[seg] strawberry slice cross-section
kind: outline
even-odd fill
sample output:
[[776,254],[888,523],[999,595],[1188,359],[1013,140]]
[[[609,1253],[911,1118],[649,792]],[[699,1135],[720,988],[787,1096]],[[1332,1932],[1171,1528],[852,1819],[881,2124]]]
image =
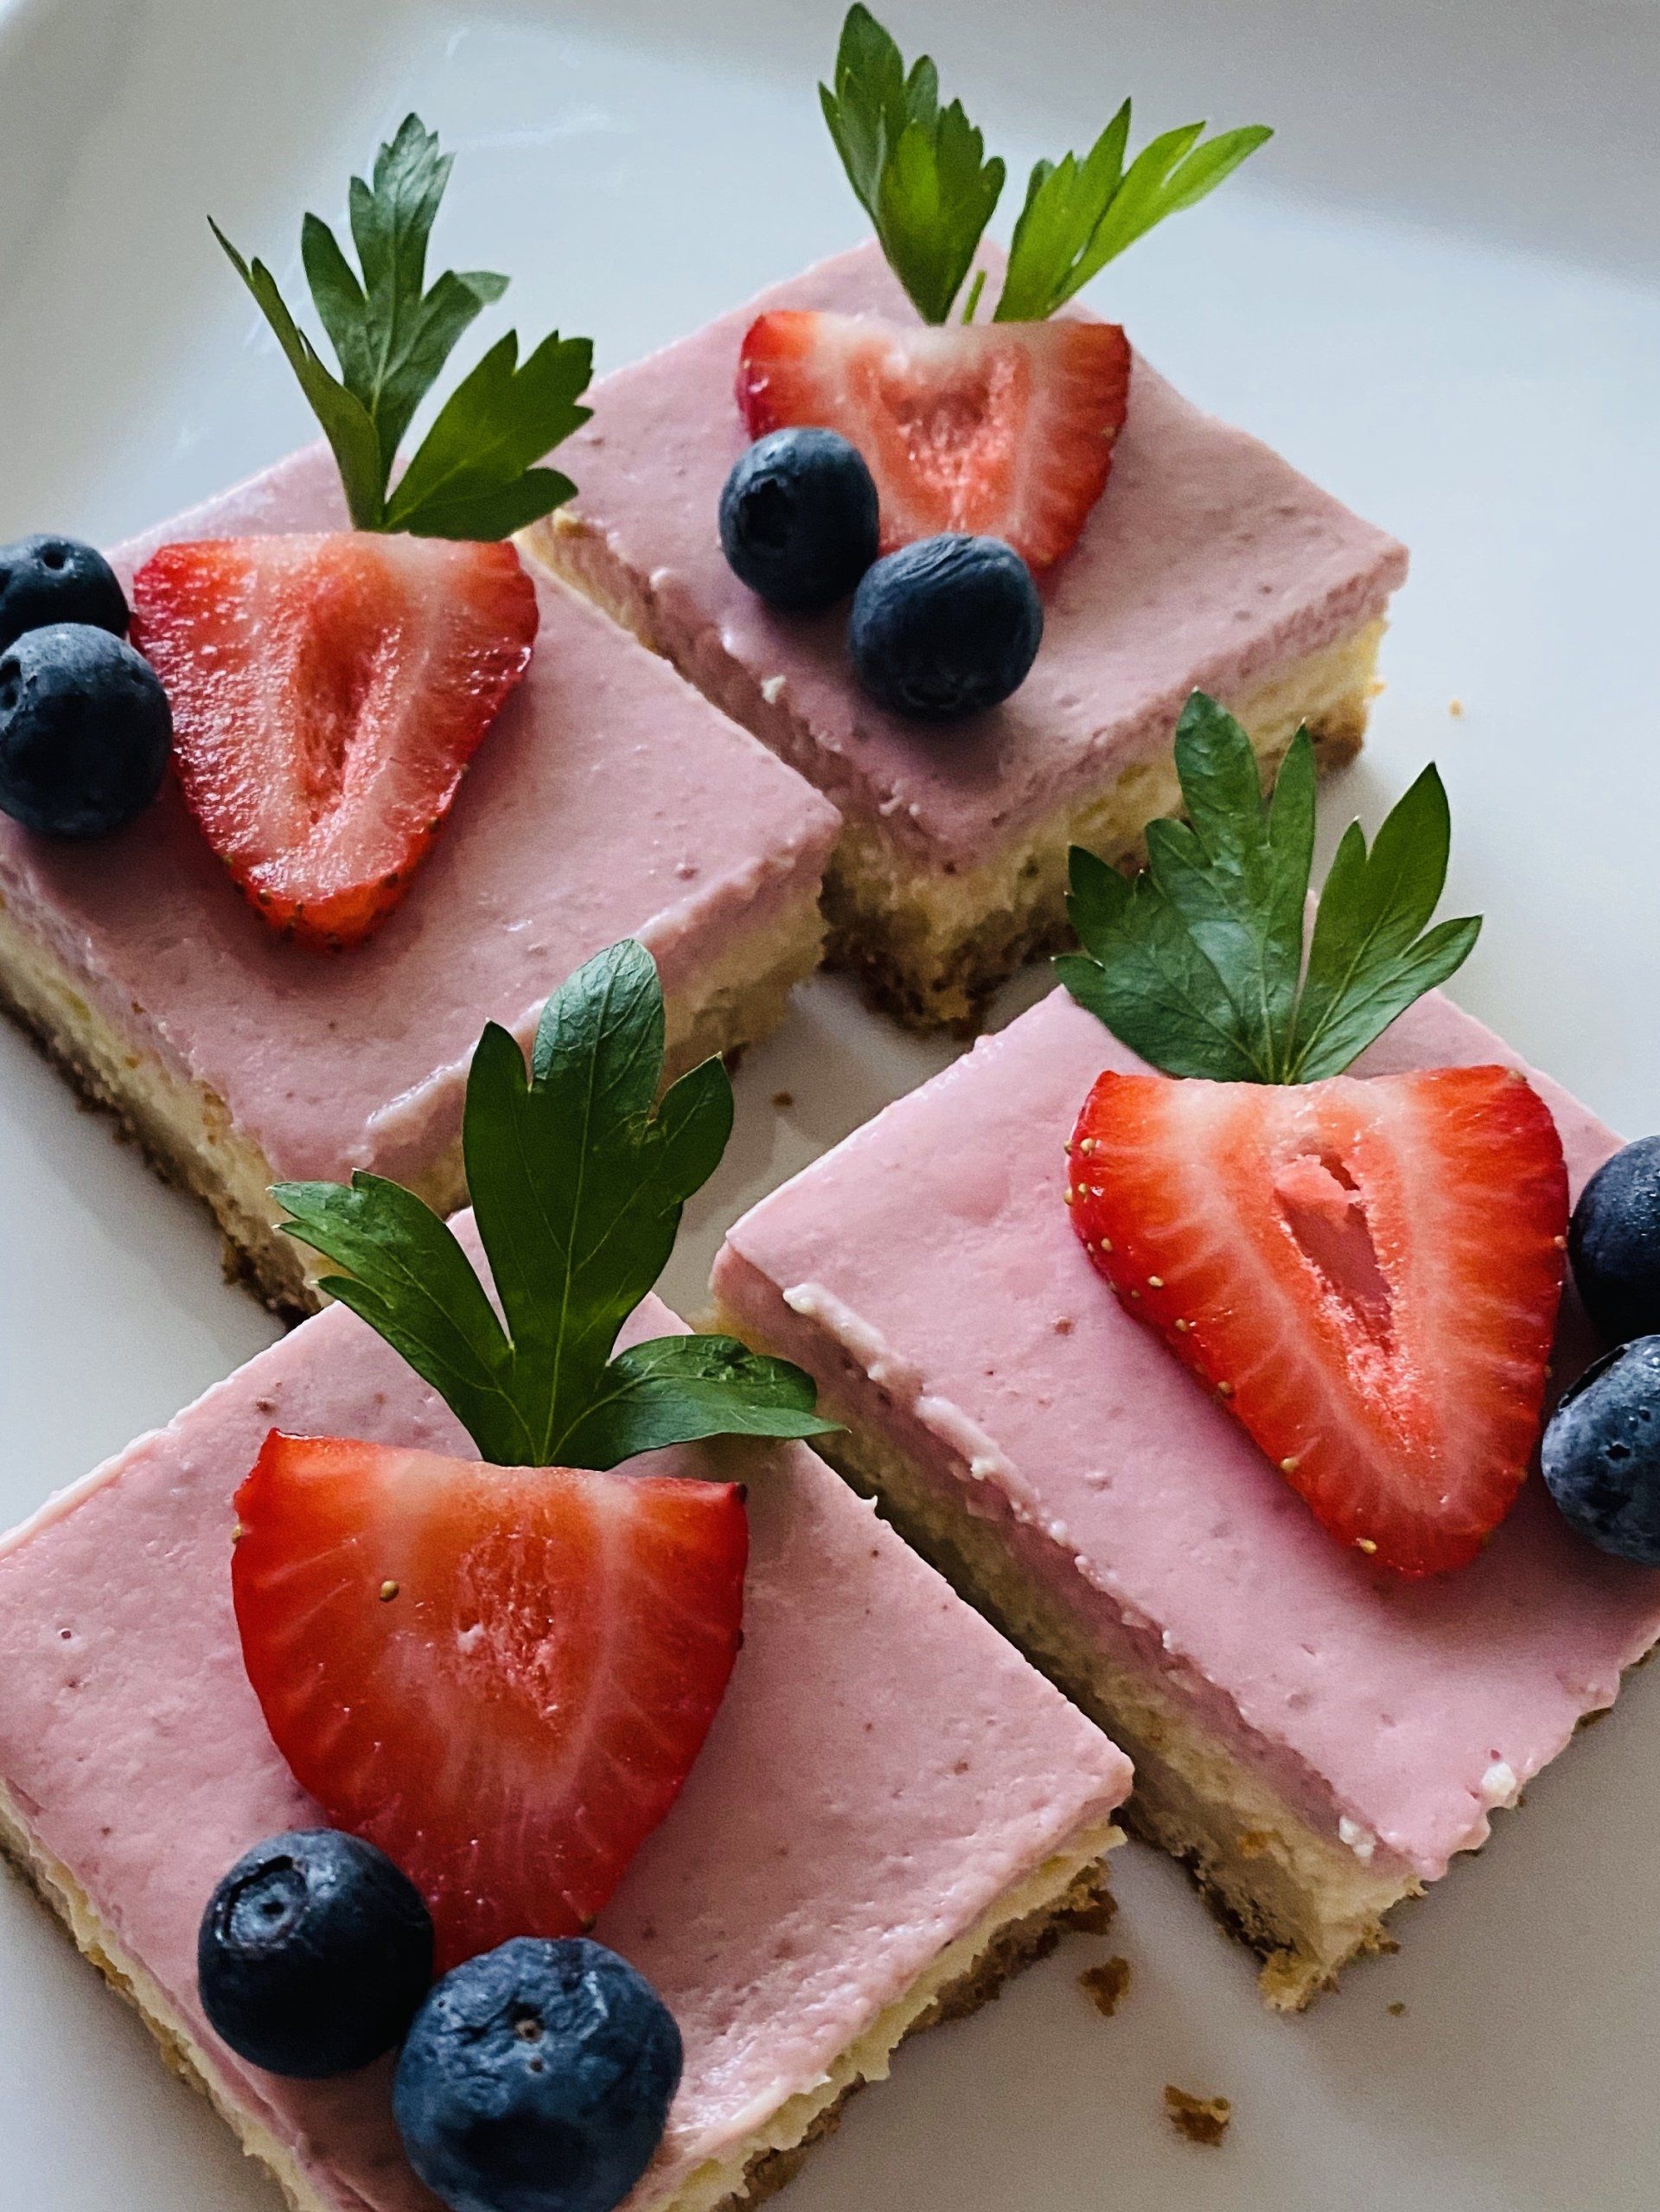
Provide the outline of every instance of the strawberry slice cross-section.
[[1568,1194],[1561,1142],[1549,1111],[1529,1083],[1507,1067],[1477,1067],[1280,1086],[1106,1072],[1096,1082],[1074,1131],[1068,1189],[1076,1232],[1128,1311],[1152,1327],[1228,1406],[1331,1532],[1402,1576],[1420,1576],[1467,1564],[1513,1505],[1536,1444],[1563,1276]]
[[738,1648],[749,1531],[741,1486],[679,1478],[495,1466],[341,1439],[303,1440],[272,1433],[239,1493],[232,1589],[246,1669],[278,1750],[331,1821],[377,1844],[412,1877],[434,1913],[440,1970],[517,1935],[562,1936],[586,1929],[679,1793],[721,1702]]
[[133,579],[134,640],[160,674],[173,711],[176,770],[187,805],[243,893],[273,929],[315,949],[334,949],[364,938],[396,905],[450,807],[465,767],[528,664],[539,621],[535,591],[513,546],[350,532],[169,544],[157,550]]
[[996,535],[1012,544],[1034,569],[1050,565],[1072,547],[1108,482],[1114,440],[1127,417],[1132,355],[1121,328],[1084,319],[935,328],[827,312],[783,309],[761,315],[744,339],[737,383],[738,404],[752,438],[787,426],[826,426],[846,437],[862,454],[878,487],[882,551],[943,532]]

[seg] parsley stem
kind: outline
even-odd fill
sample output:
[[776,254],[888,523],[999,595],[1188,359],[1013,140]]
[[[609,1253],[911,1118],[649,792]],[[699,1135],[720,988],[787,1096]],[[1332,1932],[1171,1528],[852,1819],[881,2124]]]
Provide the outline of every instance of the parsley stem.
[[975,272],[961,318],[964,325],[972,324],[986,279],[986,271],[982,267]]

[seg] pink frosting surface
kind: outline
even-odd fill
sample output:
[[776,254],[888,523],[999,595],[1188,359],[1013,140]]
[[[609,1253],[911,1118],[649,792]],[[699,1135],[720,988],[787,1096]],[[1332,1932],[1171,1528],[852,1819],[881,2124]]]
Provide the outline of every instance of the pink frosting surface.
[[[751,1544],[743,1648],[729,1692],[682,1796],[637,1859],[596,1930],[652,1979],[681,2025],[686,2068],[657,2163],[630,2202],[659,2202],[700,2163],[747,2137],[784,2099],[818,2082],[834,2055],[999,1894],[1128,1791],[1128,1763],[803,1448],[754,1448],[720,1461],[749,1482]],[[244,1672],[230,1601],[231,1497],[270,1427],[471,1452],[449,1413],[365,1325],[336,1306],[298,1330],[50,1506],[0,1548],[0,1772],[40,1838],[202,2040],[223,2087],[292,2149],[325,2202],[344,2212],[431,2212],[433,2202],[406,2169],[390,2119],[386,2067],[322,2085],[284,2082],[244,2067],[212,2036],[196,2004],[195,1928],[212,1886],[240,1851],[265,1834],[318,1819],[272,1745]],[[625,1335],[657,1335],[682,1324],[649,1299]],[[658,1454],[658,1471],[714,1472],[707,1454]]]
[[[39,840],[0,817],[0,895],[50,942],[106,1017],[176,1070],[211,1087],[282,1176],[342,1178],[356,1166],[412,1174],[455,1137],[468,1058],[487,1017],[525,1032],[547,993],[594,950],[629,933],[643,938],[659,960],[667,991],[688,990],[743,928],[816,881],[838,828],[831,809],[661,662],[560,585],[540,581],[540,629],[530,670],[471,764],[444,829],[395,913],[373,941],[343,954],[321,956],[281,942],[233,891],[170,784],[154,809],[117,837],[76,847]],[[124,581],[156,545],[170,540],[343,527],[339,482],[326,448],[304,451],[116,554]]]
[[714,697],[737,706],[734,667],[757,684],[776,684],[812,734],[793,762],[846,813],[879,815],[895,838],[938,863],[967,864],[1074,792],[1102,788],[1130,764],[1167,747],[1180,705],[1195,686],[1228,700],[1379,614],[1407,570],[1404,549],[1323,492],[1260,442],[1197,411],[1139,357],[1108,488],[1073,552],[1044,580],[1047,630],[1032,674],[1005,706],[940,733],[886,714],[859,693],[846,662],[844,608],[814,617],[774,616],[726,567],[716,531],[718,493],[747,438],[732,394],[740,342],[755,315],[780,306],[876,314],[913,322],[915,316],[873,242],[828,260],[595,387],[593,418],[562,451],[582,490],[572,508],[654,594],[666,644]]
[[[1396,1583],[1331,1540],[1237,1424],[1117,1302],[1085,1259],[1064,1205],[1064,1141],[1098,1071],[1140,1063],[1060,990],[760,1204],[733,1231],[715,1273],[724,1301],[829,1379],[840,1369],[880,1386],[877,1411],[970,1512],[997,1513],[1029,1565],[1114,1649],[1131,1645],[1326,1825],[1431,1877],[1487,1833],[1489,1811],[1558,1753],[1582,1714],[1612,1702],[1622,1671],[1660,1636],[1660,1575],[1603,1557],[1569,1532],[1534,1474],[1516,1510],[1473,1568],[1414,1586]],[[1440,996],[1420,1002],[1358,1064],[1361,1072],[1498,1060],[1520,1063],[1482,1026]],[[1558,1086],[1534,1077],[1557,1119],[1575,1190],[1618,1141]],[[1585,1352],[1565,1340],[1556,1366],[1564,1379]]]

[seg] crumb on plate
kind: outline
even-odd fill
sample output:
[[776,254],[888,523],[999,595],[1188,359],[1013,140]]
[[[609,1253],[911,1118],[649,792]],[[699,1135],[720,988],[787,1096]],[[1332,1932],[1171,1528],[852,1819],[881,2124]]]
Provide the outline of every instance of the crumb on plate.
[[1078,1976],[1079,1985],[1083,1989],[1103,2017],[1112,2018],[1128,1990],[1131,1976],[1129,1962],[1121,1956],[1114,1956],[1087,1970]]
[[1221,2145],[1232,2119],[1231,2101],[1223,2095],[1207,2098],[1196,2095],[1168,2084],[1164,2090],[1165,2107],[1173,2126],[1191,2142],[1212,2148]]

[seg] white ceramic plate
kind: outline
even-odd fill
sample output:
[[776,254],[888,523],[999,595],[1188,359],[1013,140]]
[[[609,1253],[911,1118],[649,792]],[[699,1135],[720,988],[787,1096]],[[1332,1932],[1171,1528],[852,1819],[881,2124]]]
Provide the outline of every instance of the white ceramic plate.
[[[1660,728],[1652,670],[1660,483],[1660,171],[1650,125],[1660,92],[1660,14],[1648,0],[1168,0],[1129,22],[1086,0],[893,0],[906,45],[925,44],[1020,163],[1082,139],[1130,88],[1150,128],[1194,114],[1278,124],[1276,144],[1217,200],[1143,246],[1094,291],[1186,390],[1256,430],[1414,547],[1371,746],[1326,802],[1327,841],[1350,809],[1372,821],[1427,757],[1440,759],[1453,796],[1453,905],[1489,917],[1459,994],[1624,1128],[1660,1121]],[[832,56],[840,0],[481,7],[328,0],[0,0],[0,538],[50,525],[112,539],[246,474],[308,434],[297,392],[208,237],[206,212],[291,278],[302,206],[335,214],[348,173],[412,104],[461,153],[442,239],[456,265],[508,267],[520,331],[591,329],[610,367],[859,233],[816,113],[812,86]],[[1660,1964],[1660,1683],[1638,1678],[1614,1716],[1533,1789],[1526,1812],[1401,1923],[1405,1948],[1296,2023],[1260,2011],[1246,1955],[1224,1942],[1171,1867],[1138,1849],[1120,1857],[1123,1916],[1111,1944],[1075,1944],[974,2020],[921,2041],[792,2186],[793,2212],[872,2207],[1299,2212],[1648,2212],[1660,2196],[1652,2016]],[[272,1333],[251,1301],[219,1284],[214,1238],[8,1030],[0,1039],[0,1518],[7,1522],[199,1391]],[[34,2212],[251,2212],[276,2200],[15,1883],[0,1885],[0,2202]],[[720,1228],[744,1205],[938,1064],[821,982],[744,1073],[733,1153],[688,1228],[667,1288],[694,1307]],[[1232,2097],[1236,2124],[1220,2152],[1178,2143],[1159,2113],[1165,2082]],[[1073,1982],[1108,1947],[1133,1961],[1130,2001],[1106,2024]]]

